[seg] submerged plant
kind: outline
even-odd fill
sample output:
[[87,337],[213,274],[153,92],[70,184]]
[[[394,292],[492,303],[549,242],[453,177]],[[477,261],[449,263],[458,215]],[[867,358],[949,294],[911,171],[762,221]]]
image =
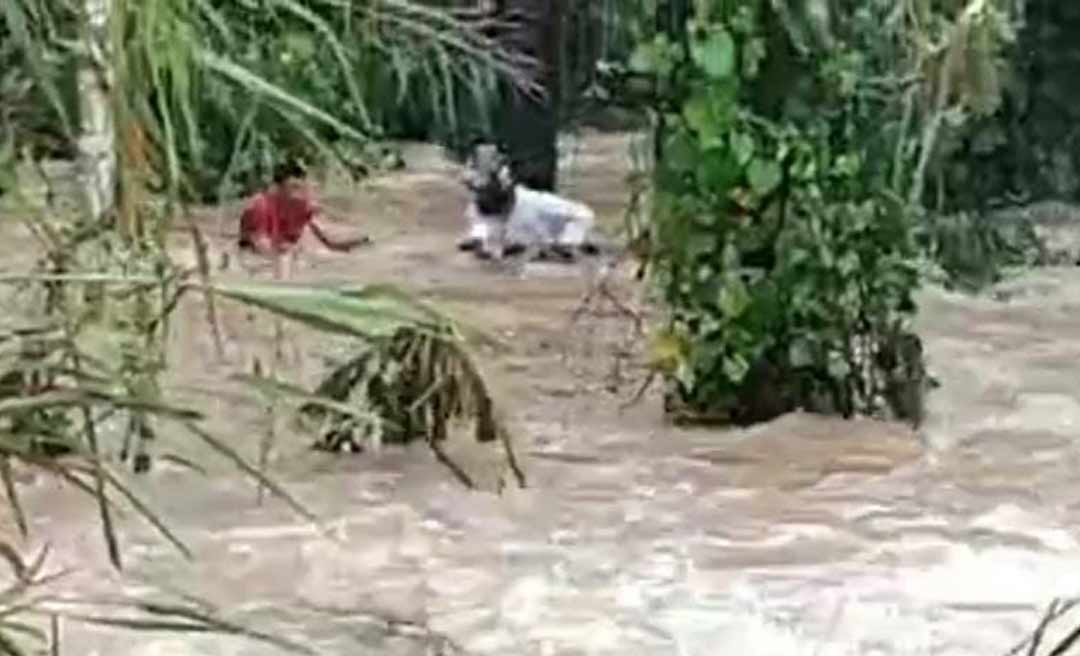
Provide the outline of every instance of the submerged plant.
[[502,422],[492,392],[468,348],[462,329],[450,318],[392,286],[325,288],[296,285],[216,284],[216,294],[258,307],[326,332],[346,335],[359,339],[359,354],[333,370],[299,409],[302,417],[323,422],[320,431],[324,445],[333,448],[359,439],[377,444],[383,441],[402,443],[423,438],[436,456],[466,486],[475,487],[470,477],[448,457],[441,444],[447,439],[455,422],[472,422],[475,439],[483,443],[497,442],[518,485],[524,487],[526,478],[517,461],[508,430]]

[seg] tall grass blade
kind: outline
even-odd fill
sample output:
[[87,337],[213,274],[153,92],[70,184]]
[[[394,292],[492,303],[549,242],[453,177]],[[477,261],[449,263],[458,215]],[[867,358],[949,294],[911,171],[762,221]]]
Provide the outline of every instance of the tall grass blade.
[[10,609],[5,613],[0,614],[5,616],[4,620],[0,622],[0,632],[14,633],[23,635],[36,641],[44,643],[47,639],[47,633],[40,628],[33,626],[24,622],[6,619],[7,616],[24,613],[34,607],[32,603],[22,607],[18,607]]
[[242,625],[202,611],[183,606],[135,602],[132,607],[147,614],[160,616],[164,619],[147,619],[106,617],[83,614],[68,614],[67,618],[96,625],[128,629],[137,632],[162,632],[211,633],[233,635],[264,642],[292,653],[316,655],[318,652],[303,644]]
[[168,526],[145,502],[114,475],[103,468],[103,476],[107,482],[129,502],[138,514],[146,520],[188,560],[193,560],[193,555],[190,550]]
[[208,51],[198,51],[196,57],[200,64],[245,88],[270,98],[334,129],[343,135],[361,141],[367,140],[365,135],[322,110],[294,95],[229,59]]
[[203,419],[204,415],[196,411],[155,402],[139,400],[102,391],[83,388],[45,392],[27,397],[14,397],[0,400],[0,416],[9,415],[61,407],[74,407],[99,403],[108,404],[134,411],[141,411],[180,420],[197,421]]
[[213,449],[235,464],[241,471],[254,479],[282,500],[296,512],[303,517],[314,524],[319,525],[319,519],[280,485],[248,462],[232,448],[226,445],[193,422],[182,422],[185,428]]
[[61,652],[60,625],[59,616],[54,613],[50,615],[50,631],[49,650],[50,656],[59,656]]
[[24,583],[27,579],[28,568],[16,549],[9,543],[5,541],[0,541],[0,558],[6,562],[17,580]]
[[299,403],[317,405],[354,418],[370,422],[380,421],[392,427],[396,427],[392,422],[388,423],[371,412],[360,410],[356,406],[335,401],[326,397],[312,394],[302,388],[279,380],[271,379],[245,374],[234,374],[230,379],[245,383],[253,387],[269,401],[286,398]]
[[5,455],[0,456],[0,476],[8,502],[8,505],[21,536],[25,539],[28,535],[28,522],[16,486],[9,456]]
[[104,470],[104,464],[101,460],[95,425],[89,406],[80,405],[84,420],[84,429],[92,460],[92,466],[94,481],[94,495],[98,504],[101,525],[110,561],[117,570],[123,569],[118,539],[112,518],[107,491],[107,482]]
[[0,631],[0,655],[5,656],[27,656],[28,652],[25,651],[8,636],[5,632]]

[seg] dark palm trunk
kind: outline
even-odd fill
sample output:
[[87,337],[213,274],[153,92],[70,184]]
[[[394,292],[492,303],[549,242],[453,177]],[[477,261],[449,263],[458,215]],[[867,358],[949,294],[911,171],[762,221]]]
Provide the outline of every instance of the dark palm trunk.
[[557,146],[560,67],[559,57],[562,19],[565,0],[503,0],[497,4],[502,20],[514,23],[501,34],[504,46],[538,59],[538,81],[543,90],[543,94],[528,95],[509,85],[505,87],[501,111],[497,123],[497,134],[507,147],[515,174],[520,181],[532,188],[553,191],[557,181]]

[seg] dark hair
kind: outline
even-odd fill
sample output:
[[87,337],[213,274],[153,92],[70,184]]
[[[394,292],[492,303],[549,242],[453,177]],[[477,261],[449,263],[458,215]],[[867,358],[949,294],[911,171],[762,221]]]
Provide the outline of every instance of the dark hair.
[[302,164],[296,159],[290,158],[276,166],[273,172],[273,180],[275,184],[280,184],[289,179],[294,178],[302,179],[306,177],[306,171]]

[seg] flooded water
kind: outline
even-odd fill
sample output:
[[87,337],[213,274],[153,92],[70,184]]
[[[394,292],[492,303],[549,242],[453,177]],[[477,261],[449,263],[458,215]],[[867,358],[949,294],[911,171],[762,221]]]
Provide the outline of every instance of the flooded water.
[[[351,191],[330,186],[326,202],[348,218],[329,229],[373,233],[377,246],[346,257],[311,251],[298,274],[306,280],[403,283],[502,336],[510,351],[483,359],[506,406],[531,487],[501,496],[462,490],[423,448],[338,457],[308,451],[308,435],[292,434],[278,446],[274,469],[302,501],[329,523],[334,541],[318,534],[274,500],[256,505],[254,489],[182,434],[164,436],[169,448],[213,466],[207,476],[162,467],[132,483],[165,515],[196,556],[189,564],[136,519],[124,522],[128,579],[107,570],[94,512],[77,494],[40,479],[26,487],[35,512],[34,544],[51,543],[56,564],[77,568],[59,587],[67,592],[149,596],[147,584],[199,595],[243,621],[330,654],[432,654],[432,640],[372,621],[373,613],[423,625],[470,654],[559,655],[1003,655],[1033,628],[1051,597],[1080,593],[1080,490],[1076,438],[1080,412],[1080,270],[1043,270],[1011,283],[1008,303],[925,290],[919,327],[941,387],[931,396],[928,421],[918,435],[899,425],[795,414],[743,431],[688,431],[665,426],[655,394],[624,412],[618,406],[633,393],[639,371],[612,375],[612,353],[628,327],[617,318],[568,321],[584,287],[584,274],[569,267],[533,267],[522,280],[500,276],[454,250],[464,199],[450,168],[420,147],[409,154],[413,168]],[[223,307],[229,362],[216,362],[200,304],[193,298],[178,321],[170,394],[206,409],[213,432],[253,457],[265,420],[255,397],[227,377],[268,344],[266,323],[235,307]],[[236,638],[182,635],[140,636],[66,623],[68,653],[109,656],[273,654],[276,648]],[[593,204],[606,221],[617,222],[625,199],[625,137],[591,137],[565,174],[567,192]],[[309,382],[342,343],[290,328],[298,360],[283,373]],[[216,225],[227,214],[206,213],[208,232],[226,241]],[[461,450],[477,469],[491,468],[484,453]]]

